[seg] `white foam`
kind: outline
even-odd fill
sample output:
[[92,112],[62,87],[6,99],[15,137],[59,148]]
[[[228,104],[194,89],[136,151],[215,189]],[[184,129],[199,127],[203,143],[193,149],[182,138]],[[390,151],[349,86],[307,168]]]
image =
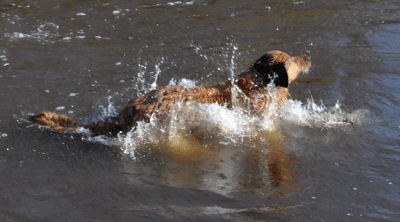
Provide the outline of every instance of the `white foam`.
[[341,110],[339,101],[332,107],[326,107],[321,101],[320,105],[317,105],[312,97],[307,100],[306,104],[296,100],[289,99],[282,104],[279,113],[279,118],[282,120],[287,121],[293,124],[317,128],[330,128],[341,125],[346,125],[352,123],[360,123],[365,117],[368,112],[367,110],[357,110],[351,113],[348,113]]
[[168,85],[171,86],[179,86],[189,88],[195,88],[196,86],[196,82],[195,80],[191,80],[189,79],[183,78],[178,81],[173,78],[172,78],[169,83]]
[[241,107],[229,109],[216,103],[206,104],[191,102],[185,104],[185,106],[178,102],[171,111],[166,121],[160,122],[153,115],[148,123],[143,122],[139,122],[135,130],[123,135],[118,136],[119,145],[124,153],[129,155],[134,158],[136,149],[151,144],[166,144],[189,143],[187,140],[188,137],[196,136],[202,138],[217,136],[219,144],[227,144],[231,142],[235,143],[239,140],[243,140],[243,138],[252,136],[259,130],[275,130],[274,122],[275,117],[274,109],[269,110],[265,115],[245,115]]
[[59,35],[58,30],[59,26],[51,22],[44,22],[40,24],[36,30],[29,33],[23,33],[19,32],[7,33],[4,34],[4,37],[9,39],[13,41],[15,40],[24,39],[35,39],[39,42],[49,42],[53,43],[55,40]]
[[194,1],[187,2],[177,1],[175,2],[168,2],[167,4],[168,6],[183,5],[193,5],[194,3]]
[[[104,137],[99,137],[93,138],[90,140],[119,146],[124,153],[134,158],[137,148],[149,145],[166,144],[174,143],[173,141],[179,138],[179,143],[182,143],[182,137],[190,137],[196,135],[202,138],[217,136],[220,144],[236,143],[245,138],[251,137],[261,130],[266,130],[270,131],[275,130],[277,126],[282,120],[296,125],[319,128],[328,128],[342,125],[349,124],[348,120],[352,122],[360,123],[366,114],[366,110],[358,110],[351,113],[348,113],[341,110],[339,103],[332,107],[327,107],[322,103],[318,106],[311,97],[305,105],[299,101],[290,99],[283,103],[280,110],[276,104],[277,100],[273,91],[270,96],[275,97],[269,105],[269,109],[263,113],[254,115],[244,114],[244,111],[240,107],[229,109],[216,103],[204,104],[193,102],[188,103],[182,109],[182,104],[177,103],[176,107],[172,109],[168,119],[162,123],[152,115],[149,122],[138,122],[136,129],[123,135],[118,135],[118,139],[108,139]],[[111,101],[107,108],[103,107],[102,118],[118,115]]]

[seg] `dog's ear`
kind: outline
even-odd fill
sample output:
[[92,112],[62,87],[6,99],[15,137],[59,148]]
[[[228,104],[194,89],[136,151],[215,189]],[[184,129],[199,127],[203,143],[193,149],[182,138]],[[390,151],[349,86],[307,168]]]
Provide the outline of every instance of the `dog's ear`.
[[285,63],[281,62],[277,62],[272,54],[268,53],[259,58],[254,64],[252,68],[254,70],[258,73],[260,74],[260,76],[265,83],[266,84],[270,83],[272,81],[276,86],[287,87],[289,83],[287,71],[285,67]]

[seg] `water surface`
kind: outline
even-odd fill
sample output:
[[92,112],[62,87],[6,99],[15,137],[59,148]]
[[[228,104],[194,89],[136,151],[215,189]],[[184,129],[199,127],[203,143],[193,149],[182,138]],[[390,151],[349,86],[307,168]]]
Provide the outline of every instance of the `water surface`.
[[[400,78],[398,69],[400,50],[400,10],[396,1],[318,1],[225,1],[221,0],[165,1],[95,1],[5,0],[0,3],[0,99],[3,104],[0,108],[0,220],[5,221],[397,221],[400,214],[399,144]],[[295,55],[311,55],[312,66],[308,75],[300,77],[290,87],[291,98],[278,110],[273,110],[260,117],[242,115],[239,109],[230,110],[215,104],[192,104],[187,112],[172,113],[169,121],[162,123],[156,120],[140,124],[138,130],[115,139],[91,137],[84,133],[56,133],[25,121],[28,115],[46,110],[62,113],[82,122],[96,121],[115,115],[130,100],[162,85],[181,85],[189,87],[214,84],[245,71],[260,55],[271,50],[279,50]],[[340,123],[342,118],[352,117],[354,124]]]

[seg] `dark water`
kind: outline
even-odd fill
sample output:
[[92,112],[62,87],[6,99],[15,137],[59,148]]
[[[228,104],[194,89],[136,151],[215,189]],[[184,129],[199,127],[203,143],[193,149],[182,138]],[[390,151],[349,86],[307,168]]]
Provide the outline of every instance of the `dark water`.
[[[399,145],[400,77],[398,69],[400,60],[400,7],[397,1],[221,1],[217,0],[169,1],[104,1],[1,0],[0,5],[0,157],[0,221],[400,221],[400,149]],[[277,49],[294,55],[309,54],[313,63],[309,74],[298,79],[290,87],[291,99],[277,112],[278,118],[255,119],[215,105],[193,105],[191,113],[181,116],[174,114],[170,122],[162,124],[156,121],[141,125],[140,130],[114,140],[88,137],[85,133],[55,133],[25,121],[28,114],[49,110],[67,114],[74,119],[85,122],[112,116],[130,100],[158,86],[171,84],[196,85],[212,85],[244,70],[263,53]],[[337,119],[349,115],[356,124],[338,124]]]

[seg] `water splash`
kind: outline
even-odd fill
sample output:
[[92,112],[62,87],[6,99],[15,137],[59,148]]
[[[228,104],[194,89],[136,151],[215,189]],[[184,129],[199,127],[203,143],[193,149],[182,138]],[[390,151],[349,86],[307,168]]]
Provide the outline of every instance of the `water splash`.
[[[136,83],[135,87],[137,92],[137,97],[141,96],[147,93],[152,90],[156,89],[158,85],[157,86],[158,77],[161,75],[162,71],[160,67],[164,62],[164,57],[162,57],[160,61],[156,64],[154,66],[154,71],[149,71],[148,68],[150,65],[147,61],[142,65],[143,64],[138,64],[140,70],[137,75]],[[146,78],[149,74],[152,79],[152,83],[148,84]]]
[[109,117],[118,115],[118,113],[116,109],[111,101],[112,97],[110,95],[108,98],[108,103],[107,107],[102,106],[102,105],[100,106],[102,110],[101,117],[105,119],[105,118],[109,118]]
[[196,86],[196,81],[184,78],[183,78],[179,80],[178,81],[173,78],[172,78],[169,83],[168,85],[171,86],[179,86],[189,88],[195,88]]
[[193,5],[194,3],[194,1],[189,1],[185,2],[179,1],[175,1],[177,2],[168,2],[167,4],[168,6],[183,5]]
[[145,83],[145,79],[144,77],[147,71],[147,63],[146,61],[144,65],[140,64],[138,64],[140,70],[137,75],[136,84],[137,97],[138,97],[145,94],[148,90],[146,88]]
[[[203,146],[207,147],[214,142],[221,144],[237,144],[244,139],[253,137],[260,131],[274,131],[282,121],[288,122],[293,125],[297,125],[318,128],[330,128],[338,126],[350,125],[350,123],[361,123],[368,111],[362,110],[358,110],[351,113],[347,113],[340,108],[339,102],[332,107],[327,107],[322,103],[318,106],[311,97],[304,105],[300,101],[289,99],[280,106],[277,105],[277,99],[274,90],[272,90],[268,96],[272,96],[272,101],[269,105],[269,109],[261,113],[254,115],[250,115],[244,114],[243,110],[239,107],[231,109],[217,104],[204,104],[193,102],[186,103],[186,106],[182,106],[182,103],[177,103],[175,108],[173,108],[167,120],[161,122],[153,116],[148,123],[143,122],[139,122],[136,130],[129,132],[125,135],[118,135],[118,145],[124,153],[134,158],[137,148],[148,146],[157,147],[176,149],[183,149],[188,146],[199,147]],[[183,152],[189,152],[186,150],[179,150]]]
[[[119,141],[119,145],[124,153],[129,155],[134,158],[137,148],[145,147],[149,145],[153,147],[163,147],[163,149],[187,149],[186,145],[199,148],[203,145],[206,147],[214,143],[223,144],[236,144],[244,139],[256,135],[259,130],[275,130],[275,122],[278,108],[274,108],[271,102],[271,108],[263,113],[259,113],[255,115],[245,115],[242,105],[231,109],[216,103],[205,104],[194,102],[186,102],[184,106],[182,102],[177,102],[171,110],[167,119],[163,121],[157,120],[153,114],[149,122],[139,122],[136,130],[129,132],[125,135],[120,134],[118,137]],[[271,92],[271,96],[275,96],[275,92]],[[183,152],[189,152],[186,150],[180,150]]]
[[346,112],[341,110],[339,101],[332,107],[326,107],[321,100],[319,105],[317,105],[312,97],[307,100],[306,105],[299,101],[290,99],[284,102],[281,106],[279,113],[279,119],[298,125],[324,129],[325,128],[329,128],[346,125],[353,123],[360,124],[365,117],[369,112],[366,110],[357,110],[351,113]]
[[257,130],[259,119],[249,116],[244,116],[236,110],[232,110],[217,104],[211,104],[191,103],[183,108],[178,103],[176,108],[171,111],[169,118],[162,123],[153,116],[148,123],[143,122],[139,122],[136,130],[130,132],[125,135],[119,135],[119,141],[122,146],[122,151],[134,158],[136,149],[150,144],[153,146],[161,146],[176,149],[178,146],[184,148],[183,144],[195,144],[193,138],[197,138],[200,141],[209,138],[217,137],[219,142],[236,142],[237,138],[242,138],[254,134]]
[[37,28],[35,31],[31,31],[29,34],[20,32],[6,33],[5,32],[4,37],[7,38],[12,41],[20,39],[34,39],[42,43],[54,43],[56,39],[60,36],[58,32],[59,26],[51,22],[42,22]]
[[152,84],[150,86],[150,90],[155,90],[157,87],[158,86],[157,83],[158,78],[161,73],[160,65],[163,63],[164,59],[164,57],[162,57],[162,59],[159,63],[155,65],[155,74],[153,76],[153,80],[154,80]]
[[[232,108],[229,109],[216,103],[210,104],[204,104],[193,102],[188,102],[183,106],[182,102],[177,102],[165,120],[160,121],[153,115],[148,122],[138,122],[135,130],[119,135],[115,140],[101,136],[88,138],[89,140],[120,147],[121,151],[132,158],[136,157],[138,149],[146,147],[159,148],[163,150],[168,149],[175,153],[191,153],[196,157],[194,150],[200,150],[206,147],[211,147],[215,144],[238,144],[242,141],[254,138],[260,132],[275,131],[281,123],[288,123],[292,125],[304,126],[323,129],[346,125],[353,123],[362,123],[368,111],[360,110],[349,113],[342,110],[338,101],[333,107],[326,107],[322,102],[318,105],[311,96],[304,105],[301,101],[290,99],[279,105],[275,87],[269,85],[268,95],[262,95],[268,99],[267,109],[255,114],[249,114],[245,106],[238,104],[239,97],[246,99],[244,93],[237,87],[232,87]],[[165,59],[163,59],[153,66],[146,62],[139,66],[141,70],[137,75],[136,88],[139,96],[157,88],[157,79],[162,73],[161,65]],[[230,73],[231,79],[236,75],[237,46],[229,45],[232,49],[224,55],[228,65],[226,70]],[[109,97],[107,108],[102,106],[102,111],[95,121],[104,120],[118,114]],[[169,85],[191,88],[196,87],[196,81],[183,78],[178,80],[171,79]],[[154,67],[154,72],[148,70],[148,67]],[[150,77],[145,78],[148,73]],[[85,130],[80,129],[83,133]]]
[[[93,114],[94,116],[85,121],[82,122],[86,124],[92,123],[106,121],[110,118],[111,118],[118,115],[118,112],[114,105],[112,101],[112,97],[110,96],[106,99],[108,99],[108,103],[106,106],[102,105],[99,105],[100,110]],[[79,130],[82,132],[86,132],[85,130],[81,129]]]

